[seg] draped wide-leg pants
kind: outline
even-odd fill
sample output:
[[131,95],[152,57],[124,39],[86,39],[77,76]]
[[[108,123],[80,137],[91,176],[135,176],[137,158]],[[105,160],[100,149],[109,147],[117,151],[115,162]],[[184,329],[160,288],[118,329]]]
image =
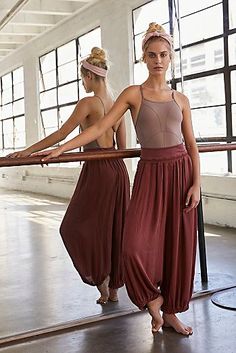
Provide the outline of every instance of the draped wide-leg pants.
[[172,147],[155,149],[149,148],[143,148],[137,170],[131,200],[126,219],[124,234],[124,248],[125,282],[128,294],[133,303],[137,305],[140,309],[144,309],[148,303],[158,297],[160,292],[164,299],[162,310],[167,313],[175,313],[187,310],[192,295],[195,265],[197,231],[196,208],[187,213],[185,204],[187,193],[192,184],[192,165],[191,160],[183,144]]
[[124,162],[120,159],[108,159],[106,160],[97,160],[85,162],[83,166],[77,186],[68,207],[60,228],[60,232],[65,246],[75,267],[79,273],[83,281],[88,284],[97,286],[101,285],[105,278],[109,275],[110,279],[109,288],[119,288],[124,284],[123,277],[123,258],[122,254],[124,222],[129,201],[130,185],[127,170]]

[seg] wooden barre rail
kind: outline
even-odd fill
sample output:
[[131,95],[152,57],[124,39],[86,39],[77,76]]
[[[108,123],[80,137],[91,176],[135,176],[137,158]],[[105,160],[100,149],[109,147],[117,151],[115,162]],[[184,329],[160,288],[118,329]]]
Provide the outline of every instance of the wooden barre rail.
[[[59,156],[48,161],[47,164],[52,163],[62,163],[82,161],[95,160],[103,159],[124,158],[128,158],[139,157],[141,153],[141,149],[136,148],[132,149],[119,150],[103,151],[105,150],[99,151],[75,152],[65,153]],[[21,158],[16,158],[0,157],[0,167],[5,167],[27,165],[41,165],[43,164],[41,160],[44,157],[42,156],[33,156]],[[198,145],[199,153],[210,152],[225,151],[232,150],[236,150],[236,143],[226,144],[218,144]]]

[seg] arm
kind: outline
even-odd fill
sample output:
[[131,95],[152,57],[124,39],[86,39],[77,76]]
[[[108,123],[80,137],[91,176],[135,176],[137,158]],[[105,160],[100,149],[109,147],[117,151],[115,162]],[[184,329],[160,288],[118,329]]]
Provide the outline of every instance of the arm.
[[185,142],[185,146],[192,161],[193,169],[193,183],[188,193],[186,201],[186,206],[188,206],[187,210],[188,212],[192,209],[198,205],[200,198],[200,166],[198,148],[195,139],[192,126],[190,105],[187,97],[183,96],[182,100],[183,102],[183,106],[182,110],[183,114],[182,131]]
[[90,105],[86,97],[78,102],[74,110],[68,120],[61,126],[62,127],[45,138],[34,144],[30,146],[24,150],[10,154],[9,157],[13,158],[18,157],[26,157],[30,155],[35,152],[40,151],[52,146],[66,138],[68,134],[72,132],[77,126],[85,120],[89,113],[89,107]]
[[116,137],[117,145],[118,149],[125,149],[126,147],[126,129],[124,117],[122,117],[122,118],[116,132]]
[[87,144],[95,140],[101,136],[107,129],[115,125],[116,122],[121,119],[124,114],[129,108],[129,94],[128,89],[124,90],[118,98],[109,112],[105,116],[104,118],[100,120],[95,124],[91,126],[85,130],[77,136],[59,147],[53,150],[51,154],[41,160],[44,162],[54,157],[58,156],[64,152],[72,150],[79,147]]

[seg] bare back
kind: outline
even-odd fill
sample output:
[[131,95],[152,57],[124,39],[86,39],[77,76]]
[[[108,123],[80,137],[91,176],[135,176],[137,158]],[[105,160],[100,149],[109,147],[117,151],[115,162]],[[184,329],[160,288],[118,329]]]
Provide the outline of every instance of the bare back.
[[[95,124],[101,119],[103,119],[104,115],[110,110],[113,104],[113,102],[111,98],[110,97],[106,98],[102,98],[96,95],[93,97],[89,97],[88,104],[90,104],[90,112],[84,122],[80,124],[81,128],[82,131]],[[89,143],[84,146],[84,150],[92,149],[97,148],[109,148],[114,146],[114,133],[115,129],[113,127],[106,130],[102,136],[101,136],[96,140]]]

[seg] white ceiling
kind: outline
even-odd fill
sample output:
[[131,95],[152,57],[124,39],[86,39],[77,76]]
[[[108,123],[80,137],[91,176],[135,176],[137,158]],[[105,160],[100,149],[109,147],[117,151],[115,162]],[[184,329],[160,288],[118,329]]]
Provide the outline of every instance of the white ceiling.
[[44,32],[50,29],[66,18],[75,14],[75,12],[80,11],[98,0],[0,0],[0,61],[17,49]]

